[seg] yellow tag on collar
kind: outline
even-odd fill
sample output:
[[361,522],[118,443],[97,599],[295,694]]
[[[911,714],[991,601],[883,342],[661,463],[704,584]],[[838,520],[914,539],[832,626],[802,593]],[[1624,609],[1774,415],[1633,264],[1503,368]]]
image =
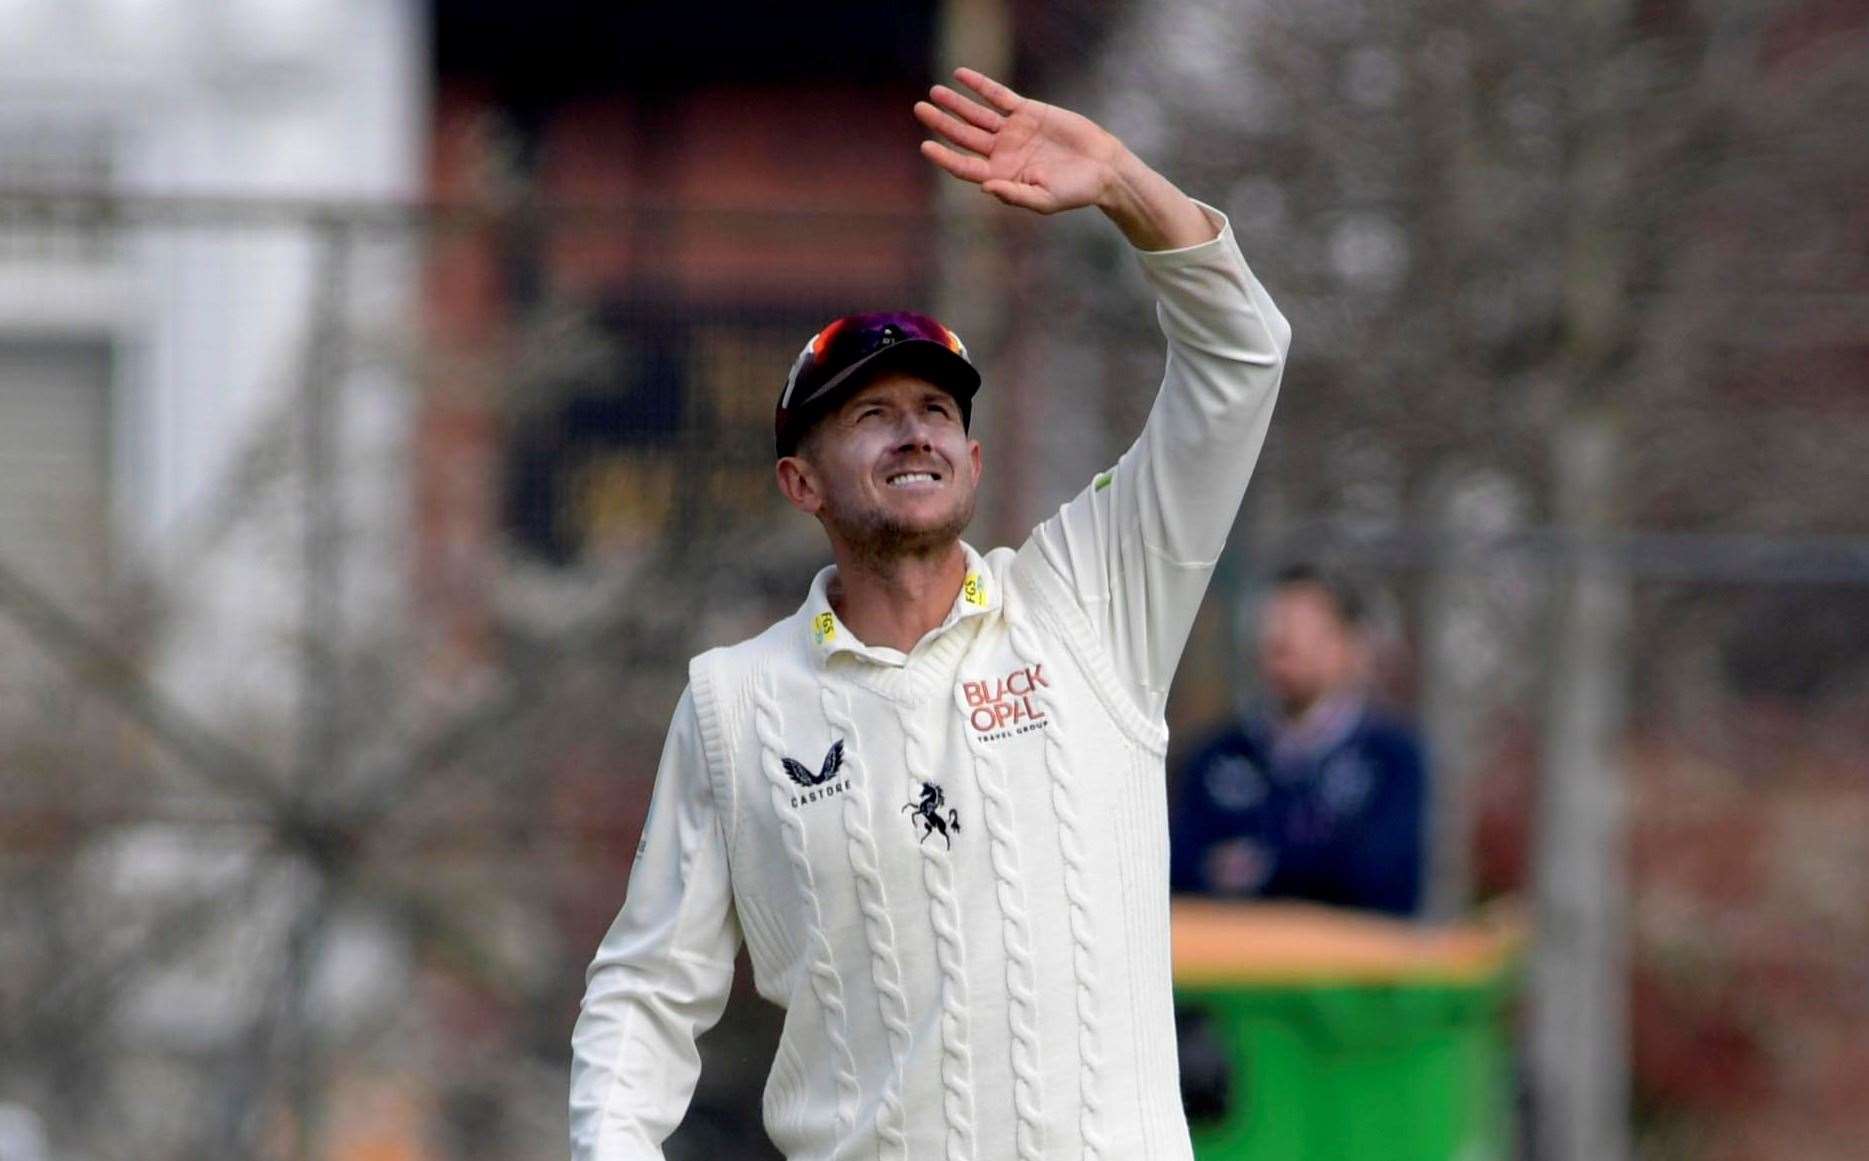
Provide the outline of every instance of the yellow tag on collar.
[[980,608],[985,608],[987,604],[987,596],[984,578],[978,572],[969,572],[965,578],[961,592],[963,598],[967,603]]
[[813,617],[811,624],[812,637],[815,644],[822,645],[829,641],[834,640],[836,633],[836,626],[835,615],[828,610]]

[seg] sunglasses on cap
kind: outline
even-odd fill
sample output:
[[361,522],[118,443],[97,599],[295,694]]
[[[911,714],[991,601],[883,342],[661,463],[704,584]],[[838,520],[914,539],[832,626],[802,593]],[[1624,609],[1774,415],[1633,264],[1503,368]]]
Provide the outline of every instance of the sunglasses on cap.
[[970,424],[971,400],[982,381],[958,335],[933,318],[911,311],[861,313],[836,319],[811,338],[793,364],[775,409],[775,441],[779,458],[794,454],[803,433],[872,375],[883,370],[905,371],[923,378],[953,395],[959,405],[963,426]]

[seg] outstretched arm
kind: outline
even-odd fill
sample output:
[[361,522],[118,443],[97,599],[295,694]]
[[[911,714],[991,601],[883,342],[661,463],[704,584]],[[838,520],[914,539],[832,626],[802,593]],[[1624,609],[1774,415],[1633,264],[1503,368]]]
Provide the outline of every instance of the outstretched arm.
[[1224,216],[1195,202],[1136,158],[1116,137],[1078,114],[1020,96],[977,71],[961,69],[955,75],[978,99],[939,85],[915,108],[920,121],[944,139],[924,142],[921,152],[942,169],[1008,204],[1048,214],[1093,204],[1105,213],[1135,246],[1142,273],[1157,296],[1157,316],[1169,346],[1164,378],[1148,421],[1130,451],[1037,529],[1020,558],[1032,562],[1035,585],[1055,576],[1090,621],[1137,706],[1159,727],[1169,684],[1265,437],[1289,342],[1290,328],[1244,260]]
[[1118,138],[1078,113],[1018,95],[1007,86],[970,68],[956,69],[955,78],[979,96],[977,100],[943,84],[932,87],[929,100],[916,103],[915,112],[921,124],[944,139],[923,142],[922,154],[950,175],[975,184],[1004,203],[1048,214],[1094,205],[1110,218],[1136,248],[1146,251],[1178,249],[1213,240],[1217,228],[1189,197],[1131,153]]

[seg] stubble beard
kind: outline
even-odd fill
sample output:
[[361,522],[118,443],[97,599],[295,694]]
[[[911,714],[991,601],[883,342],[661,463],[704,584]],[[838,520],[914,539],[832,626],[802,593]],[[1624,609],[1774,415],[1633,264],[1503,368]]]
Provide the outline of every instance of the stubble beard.
[[828,530],[851,549],[859,561],[872,568],[884,568],[900,560],[935,556],[949,549],[957,542],[975,514],[977,493],[969,492],[964,502],[935,524],[917,525],[906,522],[880,507],[850,511],[838,503],[828,504],[822,513]]

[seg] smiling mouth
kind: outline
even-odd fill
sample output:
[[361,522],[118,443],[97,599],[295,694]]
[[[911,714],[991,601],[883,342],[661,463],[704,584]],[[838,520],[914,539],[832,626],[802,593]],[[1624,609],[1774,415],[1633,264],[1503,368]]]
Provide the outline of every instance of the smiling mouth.
[[939,483],[941,478],[939,474],[925,471],[912,471],[892,474],[885,480],[889,487],[909,487]]

